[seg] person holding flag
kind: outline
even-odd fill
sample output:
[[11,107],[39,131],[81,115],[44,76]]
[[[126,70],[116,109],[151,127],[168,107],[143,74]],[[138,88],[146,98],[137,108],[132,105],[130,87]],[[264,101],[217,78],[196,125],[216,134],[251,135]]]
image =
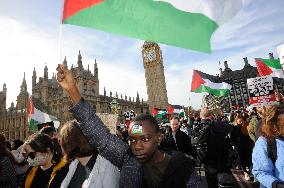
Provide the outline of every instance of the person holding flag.
[[62,88],[67,91],[74,105],[70,110],[77,121],[79,127],[87,138],[92,146],[96,148],[99,154],[116,166],[121,170],[120,179],[120,187],[127,187],[168,188],[177,187],[181,188],[186,187],[194,188],[197,187],[197,174],[195,168],[195,162],[182,153],[177,153],[176,155],[170,156],[157,149],[161,139],[161,135],[158,122],[152,115],[143,114],[135,117],[135,118],[129,129],[129,146],[117,137],[109,132],[103,123],[95,113],[89,103],[82,98],[72,74],[64,65],[59,65],[57,68],[57,79]]

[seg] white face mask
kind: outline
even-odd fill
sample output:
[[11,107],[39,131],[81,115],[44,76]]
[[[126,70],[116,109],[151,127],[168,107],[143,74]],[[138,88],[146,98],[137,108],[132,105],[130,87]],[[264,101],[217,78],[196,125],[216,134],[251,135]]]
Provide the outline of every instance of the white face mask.
[[45,155],[40,155],[38,156],[37,156],[33,159],[32,159],[29,157],[28,156],[27,162],[28,162],[30,166],[38,166],[42,165],[46,162],[47,158],[47,156]]

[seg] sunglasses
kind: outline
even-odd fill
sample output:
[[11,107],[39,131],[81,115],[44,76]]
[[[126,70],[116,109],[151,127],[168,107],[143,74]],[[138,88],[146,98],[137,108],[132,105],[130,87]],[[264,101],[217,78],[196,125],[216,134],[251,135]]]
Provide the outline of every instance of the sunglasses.
[[37,152],[31,152],[27,154],[25,153],[23,153],[24,158],[27,159],[27,158],[34,159],[35,157],[35,153]]

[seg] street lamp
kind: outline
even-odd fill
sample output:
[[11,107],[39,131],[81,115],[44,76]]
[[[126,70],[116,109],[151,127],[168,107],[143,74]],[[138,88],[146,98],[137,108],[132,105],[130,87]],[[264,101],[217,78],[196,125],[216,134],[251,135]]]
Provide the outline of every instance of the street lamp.
[[116,97],[114,97],[110,104],[111,110],[112,113],[118,115],[119,113],[120,108],[120,104],[118,102]]

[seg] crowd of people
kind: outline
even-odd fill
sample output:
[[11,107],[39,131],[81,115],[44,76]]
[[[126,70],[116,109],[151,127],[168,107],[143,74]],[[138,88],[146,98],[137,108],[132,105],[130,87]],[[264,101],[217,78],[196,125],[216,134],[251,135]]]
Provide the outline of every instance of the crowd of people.
[[247,181],[259,181],[260,187],[277,188],[284,188],[284,159],[283,155],[284,145],[284,107],[282,103],[273,106],[245,109],[232,112],[229,116],[212,114],[207,108],[202,108],[200,112],[193,116],[192,114],[185,120],[177,116],[170,117],[170,124],[158,123],[157,119],[148,114],[142,114],[135,117],[129,127],[121,123],[117,128],[117,135],[111,134],[108,129],[96,114],[89,103],[82,98],[72,74],[64,65],[58,65],[57,70],[57,79],[59,84],[69,95],[73,104],[70,111],[75,119],[64,123],[58,130],[50,126],[44,127],[38,132],[32,135],[24,142],[17,140],[13,141],[11,145],[6,141],[4,136],[0,134],[0,187],[6,188],[38,188],[43,187],[59,188],[100,187],[113,188],[117,187],[132,188],[194,188],[199,186],[197,167],[204,167],[208,188],[223,187],[221,186],[235,187],[236,183],[231,173],[231,169],[242,169]]

